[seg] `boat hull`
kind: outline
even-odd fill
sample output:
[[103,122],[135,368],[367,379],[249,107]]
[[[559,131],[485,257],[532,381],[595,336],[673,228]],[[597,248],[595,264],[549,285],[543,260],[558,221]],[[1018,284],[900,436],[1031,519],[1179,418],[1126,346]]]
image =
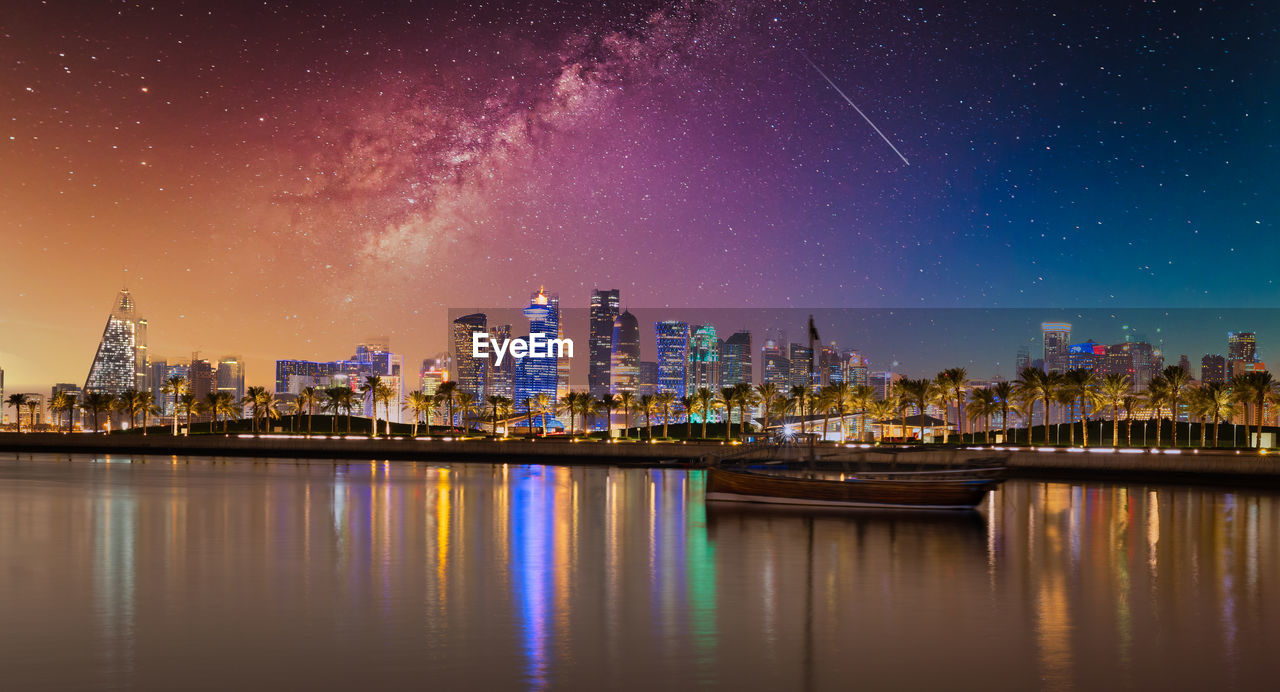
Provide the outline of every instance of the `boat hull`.
[[747,472],[708,469],[706,499],[710,501],[740,502],[825,507],[874,508],[926,510],[971,510],[984,500],[988,492],[999,485],[1000,479],[966,479],[934,481],[872,480],[824,480],[792,478]]

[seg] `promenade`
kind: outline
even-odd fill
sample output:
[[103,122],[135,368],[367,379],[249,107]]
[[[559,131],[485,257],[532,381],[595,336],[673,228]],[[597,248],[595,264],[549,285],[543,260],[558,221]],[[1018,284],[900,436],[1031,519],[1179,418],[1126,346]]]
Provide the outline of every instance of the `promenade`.
[[[175,437],[168,435],[114,435],[39,433],[0,433],[0,453],[42,452],[163,456],[194,455],[278,458],[310,458],[551,464],[668,465],[705,465],[719,460],[808,459],[809,448],[802,445],[783,446],[735,445],[716,442],[623,442],[577,441],[552,438],[531,440],[370,438],[365,436],[311,436],[234,434]],[[1215,479],[1219,480],[1280,479],[1280,454],[1259,454],[1251,450],[1136,449],[1012,447],[876,447],[850,445],[817,447],[817,455],[824,460],[860,464],[899,463],[953,465],[979,459],[1002,458],[1017,476],[1068,474],[1103,480],[1138,477],[1177,480]]]

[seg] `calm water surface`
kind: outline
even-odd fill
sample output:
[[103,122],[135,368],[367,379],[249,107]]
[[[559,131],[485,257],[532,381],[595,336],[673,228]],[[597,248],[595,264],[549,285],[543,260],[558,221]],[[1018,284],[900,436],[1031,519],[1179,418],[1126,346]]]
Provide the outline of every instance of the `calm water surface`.
[[1280,497],[1268,490],[1011,481],[974,515],[922,518],[706,507],[701,472],[561,467],[7,454],[0,456],[0,682],[5,689],[220,689],[266,687],[285,689],[674,689],[704,686],[777,689],[1275,689],[1280,675]]

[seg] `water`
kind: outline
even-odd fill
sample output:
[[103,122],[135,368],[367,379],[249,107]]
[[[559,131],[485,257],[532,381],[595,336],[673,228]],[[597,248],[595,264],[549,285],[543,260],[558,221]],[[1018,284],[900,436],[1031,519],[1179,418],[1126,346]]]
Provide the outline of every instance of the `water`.
[[0,454],[0,685],[7,689],[369,689],[679,689],[713,685],[743,689],[1273,689],[1280,667],[1280,504],[1273,491],[1085,483],[1009,482],[975,515],[922,518],[705,507],[701,472],[631,469]]

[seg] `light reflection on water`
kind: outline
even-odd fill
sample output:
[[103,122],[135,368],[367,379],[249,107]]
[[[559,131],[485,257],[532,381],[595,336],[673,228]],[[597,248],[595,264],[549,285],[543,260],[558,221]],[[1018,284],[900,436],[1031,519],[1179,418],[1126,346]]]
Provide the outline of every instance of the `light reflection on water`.
[[1280,640],[1280,549],[1276,495],[1269,491],[1087,483],[1008,482],[978,514],[942,517],[785,511],[703,504],[703,473],[676,470],[406,463],[262,462],[175,457],[92,457],[0,456],[0,669],[13,689],[129,687],[155,689],[267,686],[320,689],[386,687],[577,689],[723,686],[744,689],[960,689],[1269,688],[1279,670],[1271,651]]

